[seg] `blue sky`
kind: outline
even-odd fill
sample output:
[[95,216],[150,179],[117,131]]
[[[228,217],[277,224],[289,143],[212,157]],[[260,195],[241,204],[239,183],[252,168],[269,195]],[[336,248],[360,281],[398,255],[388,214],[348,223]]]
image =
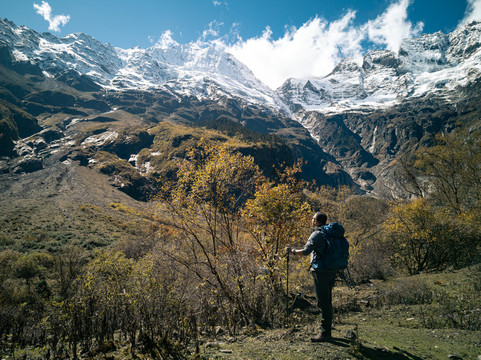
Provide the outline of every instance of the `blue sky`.
[[193,41],[214,41],[219,46],[223,46],[251,68],[254,74],[273,88],[277,87],[288,77],[323,76],[343,57],[361,58],[366,51],[373,48],[397,49],[402,38],[440,31],[448,33],[469,19],[481,19],[481,0],[268,0],[49,0],[0,0],[0,17],[9,19],[18,25],[25,25],[39,32],[49,31],[59,36],[77,32],[87,33],[101,41],[122,48],[138,46],[146,48],[161,40],[168,43],[187,43]]

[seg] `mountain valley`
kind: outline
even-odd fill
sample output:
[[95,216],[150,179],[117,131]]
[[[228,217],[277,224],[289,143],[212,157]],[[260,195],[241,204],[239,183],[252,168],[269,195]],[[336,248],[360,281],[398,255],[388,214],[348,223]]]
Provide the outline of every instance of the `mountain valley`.
[[[186,146],[205,136],[231,142],[242,153],[252,155],[267,175],[272,176],[272,166],[283,162],[291,166],[298,158],[306,161],[302,177],[321,185],[354,187],[357,192],[381,195],[396,192],[397,159],[403,156],[410,157],[421,146],[429,146],[437,133],[446,133],[458,128],[479,128],[479,82],[481,78],[481,24],[472,23],[449,34],[427,34],[404,41],[398,53],[377,50],[366,54],[361,65],[345,58],[326,78],[288,79],[276,92],[263,85],[244,65],[222,49],[208,44],[158,44],[148,49],[136,48],[125,50],[101,43],[86,34],[72,34],[62,38],[46,33],[41,34],[6,20],[0,20],[0,90],[1,122],[0,169],[4,181],[19,174],[41,171],[50,165],[47,159],[60,152],[59,161],[72,161],[97,169],[110,176],[110,183],[136,199],[144,201],[153,193],[153,178],[168,175],[172,168],[172,159],[183,156]],[[99,152],[111,154],[98,157]]]

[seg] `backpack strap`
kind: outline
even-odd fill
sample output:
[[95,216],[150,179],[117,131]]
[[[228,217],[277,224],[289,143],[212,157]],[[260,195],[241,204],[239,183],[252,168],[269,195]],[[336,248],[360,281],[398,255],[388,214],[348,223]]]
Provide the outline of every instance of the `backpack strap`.
[[[322,228],[321,226],[318,231],[322,234],[322,236],[325,245],[322,254],[319,252],[317,248],[314,248],[313,253],[314,251],[321,262],[322,264],[323,259],[325,256],[329,246],[330,246],[330,243],[327,238]],[[309,265],[309,269],[310,271],[311,267],[312,264]],[[319,269],[322,270],[322,269],[323,268]]]

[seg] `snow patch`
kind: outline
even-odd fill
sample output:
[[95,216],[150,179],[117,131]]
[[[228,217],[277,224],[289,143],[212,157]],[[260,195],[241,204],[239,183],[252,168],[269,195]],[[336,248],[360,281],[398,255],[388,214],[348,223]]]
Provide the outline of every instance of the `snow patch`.
[[154,171],[154,167],[151,164],[151,162],[148,162],[148,161],[144,163],[143,166],[139,168],[139,170],[143,175],[148,174]]
[[14,49],[12,52],[12,54],[15,60],[18,61],[28,61],[29,59],[27,55],[17,49]]
[[83,141],[81,145],[83,146],[87,146],[91,145],[100,146],[104,144],[109,141],[115,140],[118,136],[119,135],[117,132],[113,131],[107,131],[101,134],[91,136],[87,138]]
[[368,150],[370,153],[374,153],[376,142],[376,137],[378,129],[378,127],[376,126],[373,133],[373,136],[371,145]]

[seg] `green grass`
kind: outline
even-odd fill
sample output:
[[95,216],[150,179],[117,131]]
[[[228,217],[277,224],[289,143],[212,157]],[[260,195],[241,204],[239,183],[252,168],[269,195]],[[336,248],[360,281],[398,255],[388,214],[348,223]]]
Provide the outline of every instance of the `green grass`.
[[[299,312],[293,313],[285,329],[265,330],[260,329],[235,337],[226,336],[203,343],[201,354],[206,359],[413,359],[448,359],[448,355],[456,355],[463,359],[477,359],[481,352],[481,336],[480,281],[481,265],[470,268],[399,278],[362,285],[356,291],[347,289],[341,285],[335,289],[334,295],[336,312],[333,335],[335,339],[332,343],[314,344],[310,342],[310,337],[316,334],[318,318],[311,316],[300,316]],[[453,316],[453,312],[442,311],[448,303],[458,311],[471,316],[471,323],[450,322],[449,318]],[[356,340],[346,338],[347,332],[356,333]]]
[[386,348],[392,350],[400,349],[404,352],[423,359],[447,359],[449,354],[456,354],[465,359],[476,359],[478,355],[481,355],[481,332],[456,329],[427,329],[420,326],[420,319],[413,316],[417,313],[412,309],[400,307],[402,308],[381,311],[376,315],[371,313],[369,319],[360,315],[355,315],[345,320],[358,324],[359,334],[361,341],[365,346]]
[[89,250],[110,245],[133,235],[128,230],[130,220],[120,214],[116,214],[106,208],[95,207],[90,205],[82,205],[70,209],[67,215],[58,212],[57,208],[48,204],[38,204],[28,209],[18,205],[3,212],[0,217],[0,226],[4,232],[0,238],[0,251],[10,249],[23,253],[37,251],[43,251],[51,253],[55,253],[60,250],[66,245],[74,245]]
[[[242,336],[235,338],[225,338],[205,343],[202,348],[202,357],[210,359],[354,359],[447,359],[449,355],[455,354],[464,359],[476,359],[481,353],[481,332],[446,329],[412,329],[389,319],[382,310],[377,318],[372,316],[368,318],[363,314],[349,315],[342,324],[336,324],[333,334],[334,338],[333,342],[317,344],[310,342],[310,337],[314,335],[316,331],[315,326],[309,325],[291,326],[287,329],[271,330],[264,331],[255,336]],[[355,331],[358,338],[354,340],[346,339],[345,335],[348,330]]]

